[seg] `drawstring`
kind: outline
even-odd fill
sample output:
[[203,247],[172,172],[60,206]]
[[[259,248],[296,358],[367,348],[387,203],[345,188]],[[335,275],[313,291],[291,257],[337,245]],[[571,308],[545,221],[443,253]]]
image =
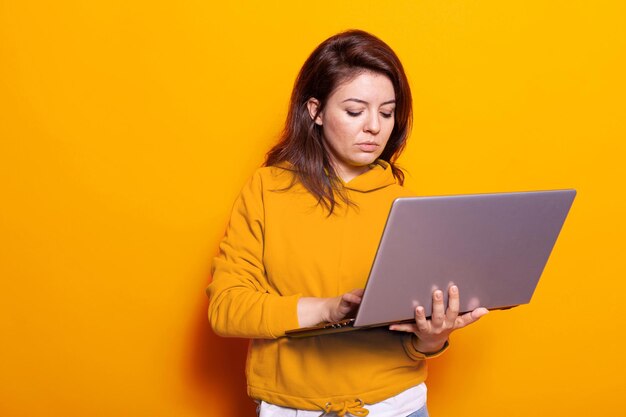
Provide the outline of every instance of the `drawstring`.
[[361,399],[357,399],[354,401],[345,401],[339,404],[333,404],[329,402],[325,404],[324,410],[326,414],[333,412],[337,414],[338,417],[343,417],[349,414],[358,417],[364,417],[368,415],[369,411],[364,408],[364,403]]

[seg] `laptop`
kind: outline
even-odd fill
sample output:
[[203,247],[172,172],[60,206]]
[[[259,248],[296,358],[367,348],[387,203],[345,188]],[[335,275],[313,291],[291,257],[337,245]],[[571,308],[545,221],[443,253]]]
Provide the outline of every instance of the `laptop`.
[[458,286],[460,294],[460,313],[469,312],[480,306],[491,310],[506,309],[522,304],[529,303],[557,239],[576,194],[576,190],[551,190],[545,191],[398,198],[393,203],[370,272],[361,302],[354,317],[335,323],[322,323],[316,326],[286,331],[288,337],[301,337],[386,326],[397,323],[414,321],[415,306],[422,305],[428,315],[432,310],[432,292],[437,289],[442,290],[447,305],[447,289],[453,284]]

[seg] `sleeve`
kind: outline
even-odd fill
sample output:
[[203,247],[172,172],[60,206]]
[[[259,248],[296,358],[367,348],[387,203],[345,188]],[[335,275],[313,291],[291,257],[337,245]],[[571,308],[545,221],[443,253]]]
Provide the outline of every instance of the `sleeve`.
[[403,340],[403,346],[407,354],[411,359],[416,360],[421,360],[433,358],[440,356],[443,352],[447,350],[450,342],[446,341],[443,347],[439,351],[431,353],[426,354],[421,352],[417,350],[416,346],[417,338],[414,334],[405,334]]
[[217,335],[232,337],[259,338],[276,338],[284,335],[286,330],[298,328],[297,303],[301,295],[282,296],[272,289],[268,283],[263,262],[264,244],[264,220],[263,187],[261,174],[258,170],[245,186],[234,204],[225,235],[219,246],[219,251],[212,264],[212,280],[206,291],[210,299],[208,315],[211,326]]

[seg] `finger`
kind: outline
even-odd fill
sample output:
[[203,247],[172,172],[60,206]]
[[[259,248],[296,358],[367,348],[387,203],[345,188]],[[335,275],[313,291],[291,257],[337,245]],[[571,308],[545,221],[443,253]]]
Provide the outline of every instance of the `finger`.
[[452,326],[454,325],[457,317],[458,317],[459,311],[460,300],[458,287],[456,285],[452,285],[448,291],[449,296],[448,299],[448,307],[446,311],[446,321]]
[[432,313],[431,320],[432,326],[438,328],[442,326],[444,321],[445,315],[445,309],[443,299],[443,292],[439,290],[433,291]]
[[414,333],[417,331],[417,327],[415,324],[409,323],[401,323],[403,324],[398,324],[390,325],[389,329],[393,331],[401,331],[410,333]]
[[426,317],[424,308],[422,306],[418,306],[415,311],[415,318],[417,330],[422,333],[426,332],[430,329],[430,325]]
[[360,297],[362,297],[364,293],[364,289],[362,288],[358,289],[354,289],[348,293],[350,293],[356,295]]
[[362,297],[356,294],[352,293],[347,293],[343,295],[342,296],[342,302],[346,303],[355,304],[360,304]]
[[489,312],[489,310],[481,307],[474,310],[471,313],[475,320],[477,320],[482,317],[488,314]]
[[475,322],[485,315],[489,312],[486,308],[478,308],[461,316],[457,317],[455,324],[455,329],[463,328],[464,327]]

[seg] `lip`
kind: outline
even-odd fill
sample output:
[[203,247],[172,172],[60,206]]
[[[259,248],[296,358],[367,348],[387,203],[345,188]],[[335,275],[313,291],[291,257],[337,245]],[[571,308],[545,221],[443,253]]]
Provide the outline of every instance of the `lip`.
[[376,151],[379,147],[378,143],[372,142],[360,142],[362,143],[357,143],[356,146],[363,152],[371,153],[372,152]]

